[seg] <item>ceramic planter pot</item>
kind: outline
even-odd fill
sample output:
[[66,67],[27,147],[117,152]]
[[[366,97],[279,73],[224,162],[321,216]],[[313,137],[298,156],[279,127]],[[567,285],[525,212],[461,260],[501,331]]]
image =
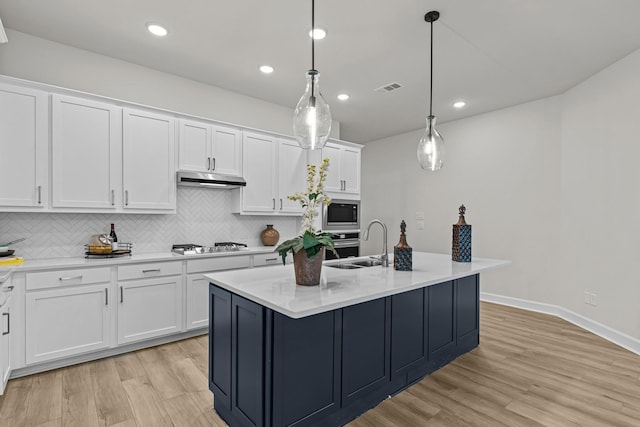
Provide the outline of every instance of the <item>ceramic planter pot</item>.
[[325,256],[325,248],[323,247],[312,259],[308,259],[306,252],[304,249],[294,253],[294,265],[296,284],[303,286],[312,286],[319,285],[322,266]]

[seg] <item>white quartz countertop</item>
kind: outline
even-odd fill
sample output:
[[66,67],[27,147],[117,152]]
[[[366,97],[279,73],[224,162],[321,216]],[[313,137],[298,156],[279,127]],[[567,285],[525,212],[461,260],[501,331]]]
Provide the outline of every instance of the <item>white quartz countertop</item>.
[[337,261],[326,261],[323,267],[320,285],[308,287],[295,285],[293,265],[280,265],[257,269],[249,269],[218,272],[205,275],[210,281],[220,287],[292,318],[300,318],[400,293],[443,282],[476,274],[483,271],[494,269],[510,264],[510,261],[478,258],[472,258],[472,262],[460,263],[451,260],[451,255],[420,252],[413,252],[413,271],[395,271],[391,262],[388,268],[377,266],[354,269],[345,269],[333,268],[326,265]]
[[250,247],[236,251],[221,252],[191,255],[182,255],[171,252],[133,253],[129,256],[121,256],[110,258],[59,257],[55,258],[37,259],[25,259],[24,264],[5,267],[0,267],[0,280],[14,272],[19,271],[30,271],[45,270],[55,268],[71,268],[122,265],[135,263],[152,262],[180,261],[196,259],[235,256],[250,255],[274,252],[274,247],[260,246],[262,247]]

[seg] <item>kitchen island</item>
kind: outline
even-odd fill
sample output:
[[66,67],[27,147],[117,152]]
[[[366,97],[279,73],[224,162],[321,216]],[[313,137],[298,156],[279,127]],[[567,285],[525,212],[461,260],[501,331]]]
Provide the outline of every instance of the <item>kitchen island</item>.
[[413,258],[414,271],[406,272],[378,266],[353,269],[331,268],[333,261],[325,262],[320,286],[311,287],[296,286],[291,265],[252,270],[227,271],[206,275],[210,282],[209,386],[214,395],[214,408],[230,426],[335,426],[345,424],[392,395],[479,345],[479,272],[507,265],[507,261],[474,258],[470,263],[451,262],[450,255],[415,252]]

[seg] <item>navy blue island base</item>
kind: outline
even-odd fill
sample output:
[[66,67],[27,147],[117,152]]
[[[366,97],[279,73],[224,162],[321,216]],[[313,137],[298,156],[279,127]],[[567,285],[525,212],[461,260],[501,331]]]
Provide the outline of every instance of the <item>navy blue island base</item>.
[[269,427],[292,426],[341,426],[479,345],[479,275],[465,277],[297,319],[288,317],[210,283],[209,386],[214,395],[214,409],[231,426],[262,426]]

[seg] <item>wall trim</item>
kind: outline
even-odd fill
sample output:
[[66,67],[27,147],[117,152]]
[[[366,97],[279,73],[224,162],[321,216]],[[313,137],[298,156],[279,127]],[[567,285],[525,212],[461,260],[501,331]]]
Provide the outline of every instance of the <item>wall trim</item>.
[[640,356],[640,340],[621,332],[560,306],[559,306],[494,294],[481,292],[479,297],[483,301],[504,305],[522,309],[557,316],[579,327],[595,334]]

